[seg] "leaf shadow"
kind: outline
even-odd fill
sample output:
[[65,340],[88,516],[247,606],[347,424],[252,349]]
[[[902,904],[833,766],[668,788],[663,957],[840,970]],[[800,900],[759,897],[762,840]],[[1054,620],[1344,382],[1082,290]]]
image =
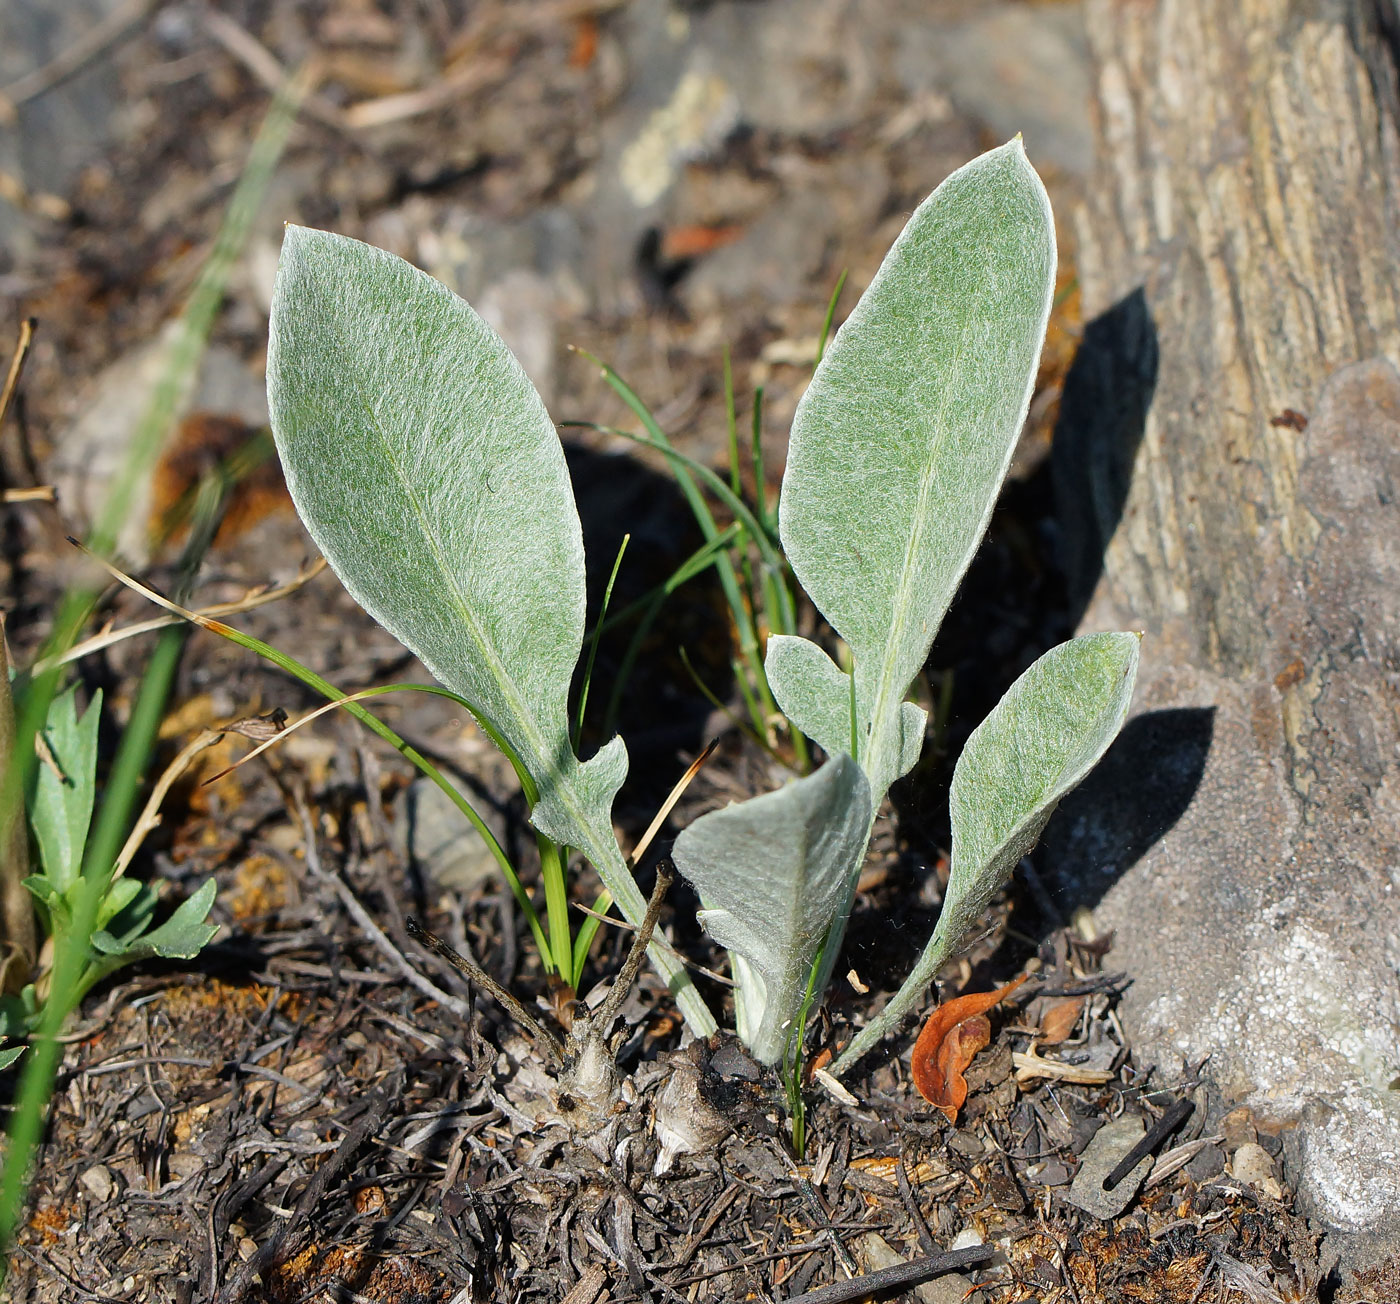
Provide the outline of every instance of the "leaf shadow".
[[[609,740],[603,729],[607,706],[623,675],[614,730],[624,738],[629,752],[629,775],[623,791],[627,806],[652,813],[684,769],[680,756],[692,757],[704,746],[712,707],[696,686],[681,652],[717,699],[727,701],[733,688],[728,617],[719,585],[711,568],[689,581],[664,600],[630,667],[623,662],[638,622],[631,618],[603,632],[592,674],[580,752],[586,758]],[[565,451],[582,526],[586,558],[588,628],[592,630],[624,535],[631,535],[612,591],[609,613],[618,614],[665,582],[685,559],[703,543],[703,537],[673,477],[653,469],[628,452],[601,452],[574,441],[565,441]],[[576,710],[581,676],[576,676],[570,710]],[[589,655],[586,643],[580,671]]]

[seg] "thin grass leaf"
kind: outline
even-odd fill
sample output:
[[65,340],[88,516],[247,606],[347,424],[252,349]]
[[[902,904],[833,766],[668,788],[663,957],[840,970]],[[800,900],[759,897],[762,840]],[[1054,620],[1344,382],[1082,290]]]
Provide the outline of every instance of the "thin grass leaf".
[[576,750],[581,736],[592,676],[602,632],[606,627],[606,618],[613,590],[631,535],[623,534],[604,592],[597,622],[587,642],[588,652],[580,689],[578,706],[574,728],[573,742]]

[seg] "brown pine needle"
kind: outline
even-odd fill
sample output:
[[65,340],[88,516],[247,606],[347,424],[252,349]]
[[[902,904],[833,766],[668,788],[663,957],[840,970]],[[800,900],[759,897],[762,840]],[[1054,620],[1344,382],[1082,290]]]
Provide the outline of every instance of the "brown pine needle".
[[[327,568],[325,557],[318,557],[299,570],[293,578],[280,586],[266,586],[248,591],[241,599],[210,605],[191,613],[184,613],[172,607],[174,614],[154,618],[118,628],[105,628],[99,633],[76,644],[61,655],[35,663],[31,670],[35,674],[85,657],[124,640],[168,627],[199,616],[210,618],[241,614],[275,602],[299,590]],[[145,596],[151,596],[133,582],[129,585]],[[127,583],[121,573],[109,567],[121,582]]]
[[627,858],[628,868],[634,868],[662,826],[681,796],[718,745],[719,738],[711,740],[673,788],[642,837]]
[[29,352],[37,322],[35,318],[30,317],[21,322],[17,342],[3,387],[0,391],[0,422],[4,418],[21,376],[26,358]]

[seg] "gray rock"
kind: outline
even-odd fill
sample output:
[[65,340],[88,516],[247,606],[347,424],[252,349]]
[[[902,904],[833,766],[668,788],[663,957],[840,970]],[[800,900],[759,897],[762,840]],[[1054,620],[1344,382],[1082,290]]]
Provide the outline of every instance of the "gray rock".
[[[1303,561],[1281,561],[1259,598],[1266,649],[1252,679],[1188,665],[1194,655],[1168,627],[1146,641],[1133,719],[1099,773],[1066,802],[1047,838],[1047,853],[1081,900],[1097,901],[1096,921],[1116,934],[1113,963],[1134,975],[1123,1014],[1138,1058],[1166,1070],[1209,1057],[1207,1070],[1225,1097],[1245,1101],[1269,1130],[1288,1125],[1289,1171],[1305,1211],[1336,1231],[1400,1240],[1400,1093],[1392,1087],[1400,1063],[1400,796],[1395,771],[1400,725],[1394,703],[1396,633],[1400,624],[1400,505],[1386,486],[1400,479],[1400,377],[1389,363],[1373,361],[1339,369],[1324,388],[1300,445],[1296,497],[1311,530]],[[1134,628],[1134,617],[1101,597],[1091,608],[1084,628]]]
[[413,862],[435,892],[452,892],[465,895],[475,890],[499,872],[496,861],[485,841],[446,794],[427,778],[418,778],[402,793],[396,802],[395,839],[400,854]]
[[[99,58],[55,85],[19,103],[14,123],[0,125],[0,167],[29,192],[66,196],[79,170],[100,156],[112,135],[120,89],[111,58]],[[9,0],[0,7],[0,86],[9,87],[45,65],[120,6],[121,0]],[[30,228],[23,212],[0,200],[0,248],[22,253],[30,248]]]
[[894,48],[894,68],[905,88],[914,94],[934,90],[946,92],[958,108],[980,120],[1001,140],[1023,132],[1031,159],[1039,166],[1051,165],[1076,176],[1086,176],[1094,163],[1089,103],[1091,64],[1079,5],[986,4],[973,19],[945,30],[934,24],[909,24]]
[[1147,1155],[1111,1190],[1103,1189],[1104,1180],[1142,1137],[1146,1129],[1141,1116],[1126,1114],[1104,1125],[1097,1133],[1084,1153],[1079,1171],[1065,1198],[1095,1217],[1108,1221],[1124,1211],[1133,1200],[1153,1165],[1153,1156]]
[[1185,1171],[1192,1180],[1198,1183],[1202,1183],[1220,1174],[1224,1169],[1226,1160],[1224,1151],[1217,1145],[1208,1142],[1186,1164]]

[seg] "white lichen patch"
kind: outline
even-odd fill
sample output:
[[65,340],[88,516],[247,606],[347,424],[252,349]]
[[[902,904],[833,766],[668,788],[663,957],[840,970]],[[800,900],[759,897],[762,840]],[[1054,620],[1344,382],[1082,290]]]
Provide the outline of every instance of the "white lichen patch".
[[1238,976],[1222,987],[1204,1016],[1190,1008],[1192,994],[1183,987],[1152,1002],[1142,1023],[1147,1037],[1174,1045],[1188,1060],[1210,1055],[1212,1074],[1226,1091],[1247,1102],[1260,1117],[1296,1127],[1299,1172],[1292,1174],[1306,1209],[1333,1227],[1355,1232],[1373,1229],[1400,1207],[1400,1092],[1389,1089],[1400,1070],[1400,993],[1394,983],[1382,989],[1334,940],[1304,922],[1283,926],[1290,911],[1286,902],[1260,920],[1240,949]]
[[1327,1097],[1309,1108],[1301,1133],[1303,1161],[1299,1178],[1299,1195],[1305,1209],[1322,1212],[1328,1222],[1344,1231],[1361,1232],[1371,1230],[1379,1217],[1400,1209],[1400,1093],[1356,1090]]
[[647,207],[661,197],[674,181],[678,165],[718,143],[732,129],[737,117],[738,104],[729,85],[716,74],[690,70],[679,80],[669,102],[655,112],[623,152],[619,164],[619,176],[628,195],[638,207]]
[[[1325,934],[1300,921],[1286,931],[1274,931],[1271,919],[1261,919],[1259,931],[1242,948],[1240,977],[1219,991],[1207,1015],[1189,1020],[1179,1004],[1189,997],[1183,990],[1163,995],[1148,1009],[1146,1022],[1157,1032],[1168,1033],[1179,1050],[1190,1058],[1210,1053],[1223,1085],[1278,1118],[1295,1117],[1305,1097],[1357,1088],[1383,1090],[1400,1069],[1400,1007],[1396,990],[1378,991]],[[1193,1023],[1190,1035],[1167,1032]]]

